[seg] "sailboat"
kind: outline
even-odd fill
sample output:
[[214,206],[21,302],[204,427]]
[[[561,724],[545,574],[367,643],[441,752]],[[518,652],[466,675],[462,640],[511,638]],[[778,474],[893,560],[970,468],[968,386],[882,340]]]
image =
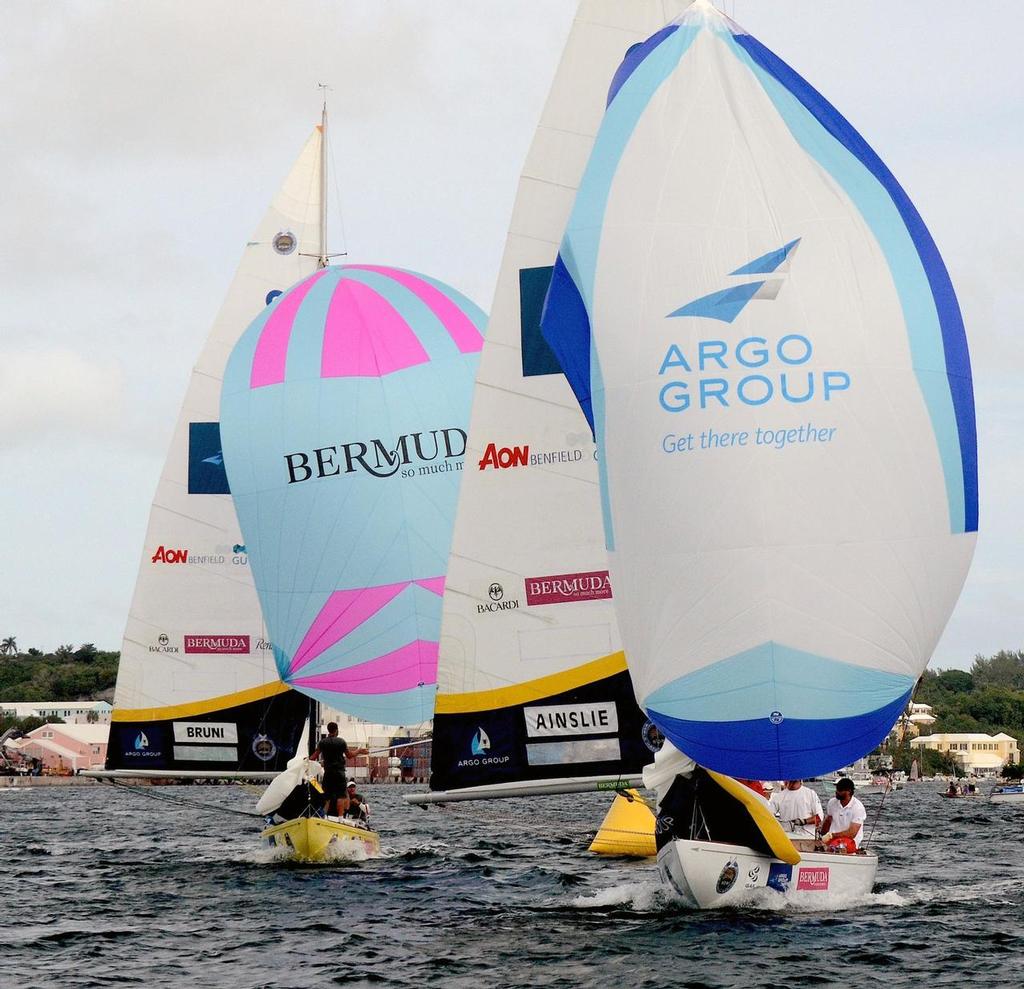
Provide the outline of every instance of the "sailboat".
[[222,306],[193,369],[151,510],[123,641],[114,698],[106,770],[124,775],[243,777],[273,776],[295,753],[309,707],[308,700],[281,682],[262,618],[248,551],[233,505],[224,464],[219,421],[222,376],[228,356],[247,325],[281,290],[317,270],[321,259],[324,197],[324,117],[312,133],[248,243]]
[[[768,889],[810,899],[870,892],[878,864],[874,854],[798,853],[768,816],[760,798],[731,779],[790,779],[822,775],[867,753],[887,734],[908,701],[960,592],[973,552],[978,521],[975,423],[969,358],[961,314],[946,269],[922,219],[892,174],[841,114],[781,60],[705,0],[629,52],[619,71],[564,234],[541,325],[595,433],[611,582],[629,670],[641,706],[667,740],[647,778],[662,798],[658,861],[665,880],[699,908],[724,906]],[[686,791],[675,815],[666,815],[664,800],[679,780]]]
[[[661,743],[658,731],[637,705],[623,655],[602,532],[595,448],[589,429],[558,362],[540,334],[540,316],[565,223],[605,106],[609,81],[627,49],[639,43],[688,6],[689,0],[645,0],[624,4],[600,0],[582,0],[521,177],[474,391],[466,458],[444,598],[432,748],[431,792],[407,795],[415,804],[626,788],[641,783],[641,771]],[[612,833],[604,849],[626,851],[639,844],[616,845]]]
[[[106,776],[273,778],[259,811],[285,810],[301,822],[286,830],[270,828],[267,839],[305,858],[317,858],[341,840],[379,851],[378,836],[345,822],[323,821],[316,767],[307,759],[320,702],[377,723],[416,724],[430,719],[434,703],[440,611],[456,497],[465,457],[465,429],[486,316],[474,303],[437,279],[395,267],[369,264],[329,265],[325,234],[326,106],[319,126],[252,242],[194,376],[153,510],[148,539],[163,541],[151,561],[147,545],[118,677]],[[164,629],[145,649],[136,631],[141,625]],[[297,258],[301,265],[276,265],[277,258]],[[297,808],[295,790],[307,796]]]

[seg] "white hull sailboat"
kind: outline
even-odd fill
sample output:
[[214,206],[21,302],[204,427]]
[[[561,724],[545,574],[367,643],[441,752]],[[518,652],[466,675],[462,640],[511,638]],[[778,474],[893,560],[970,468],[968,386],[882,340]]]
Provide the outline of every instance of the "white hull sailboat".
[[759,797],[751,804],[728,780],[816,778],[863,757],[886,736],[904,709],[959,595],[975,545],[978,515],[975,420],[967,340],[955,293],[930,233],[896,178],[842,115],[792,69],[706,0],[700,1],[626,54],[608,89],[607,108],[577,191],[546,299],[541,327],[594,434],[610,577],[626,660],[640,706],[675,750],[696,761],[658,792],[662,871],[702,908],[767,882],[775,857],[789,869],[792,895],[870,891],[877,863],[873,856],[800,856]]
[[822,852],[804,852],[796,865],[739,845],[699,840],[674,840],[662,848],[658,855],[659,870],[664,880],[687,904],[700,909],[714,909],[763,902],[766,891],[777,898],[809,906],[833,906],[838,902],[865,896],[872,891],[878,864],[878,857],[872,853],[845,855]]

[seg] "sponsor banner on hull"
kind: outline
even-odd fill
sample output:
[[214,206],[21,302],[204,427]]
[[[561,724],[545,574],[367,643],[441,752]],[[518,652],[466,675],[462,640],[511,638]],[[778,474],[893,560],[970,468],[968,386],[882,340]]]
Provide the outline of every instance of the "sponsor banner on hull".
[[195,745],[175,745],[173,749],[175,761],[229,763],[238,764],[238,750],[236,746]]
[[189,743],[228,743],[237,744],[238,740],[237,724],[231,723],[197,722],[176,722],[174,724],[174,741]]
[[830,871],[829,867],[802,867],[798,872],[797,890],[829,890],[829,877]]
[[250,635],[184,635],[184,653],[189,654],[248,654],[250,650]]
[[613,597],[608,571],[589,572],[525,578],[525,585],[527,604],[533,606],[584,601],[609,599]]
[[524,707],[528,737],[602,734],[614,733],[618,731],[618,719],[616,705],[614,701],[602,703]]

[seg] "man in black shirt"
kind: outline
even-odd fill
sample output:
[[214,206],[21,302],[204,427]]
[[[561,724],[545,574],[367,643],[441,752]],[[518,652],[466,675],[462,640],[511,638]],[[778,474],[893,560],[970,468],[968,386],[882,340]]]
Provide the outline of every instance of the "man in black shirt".
[[327,724],[328,735],[322,738],[318,748],[310,758],[319,758],[324,770],[322,781],[325,799],[325,814],[343,817],[348,808],[349,803],[346,782],[346,758],[349,754],[354,756],[360,753],[354,750],[350,753],[346,741],[338,736],[338,724],[331,722]]

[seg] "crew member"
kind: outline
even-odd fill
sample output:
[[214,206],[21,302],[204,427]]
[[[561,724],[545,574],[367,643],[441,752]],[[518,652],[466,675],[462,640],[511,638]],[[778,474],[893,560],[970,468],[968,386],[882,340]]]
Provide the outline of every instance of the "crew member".
[[364,796],[356,792],[356,782],[350,779],[347,784],[347,795],[350,802],[349,809],[345,816],[360,820],[368,824],[370,811],[369,805]]
[[348,808],[346,772],[346,757],[359,755],[366,750],[349,749],[345,740],[339,737],[337,724],[331,721],[327,726],[328,735],[322,738],[316,751],[312,754],[311,759],[319,758],[325,772],[321,783],[325,798],[324,814],[343,817]]
[[836,782],[835,796],[829,800],[826,809],[826,814],[821,826],[823,831],[822,840],[827,850],[854,854],[860,846],[863,835],[863,825],[866,819],[866,811],[861,801],[853,795],[855,787],[851,779],[845,777]]
[[769,801],[771,808],[783,827],[797,843],[798,848],[813,847],[817,826],[822,821],[822,807],[818,794],[812,789],[804,787],[801,780],[790,780],[785,782],[782,789],[774,792]]

